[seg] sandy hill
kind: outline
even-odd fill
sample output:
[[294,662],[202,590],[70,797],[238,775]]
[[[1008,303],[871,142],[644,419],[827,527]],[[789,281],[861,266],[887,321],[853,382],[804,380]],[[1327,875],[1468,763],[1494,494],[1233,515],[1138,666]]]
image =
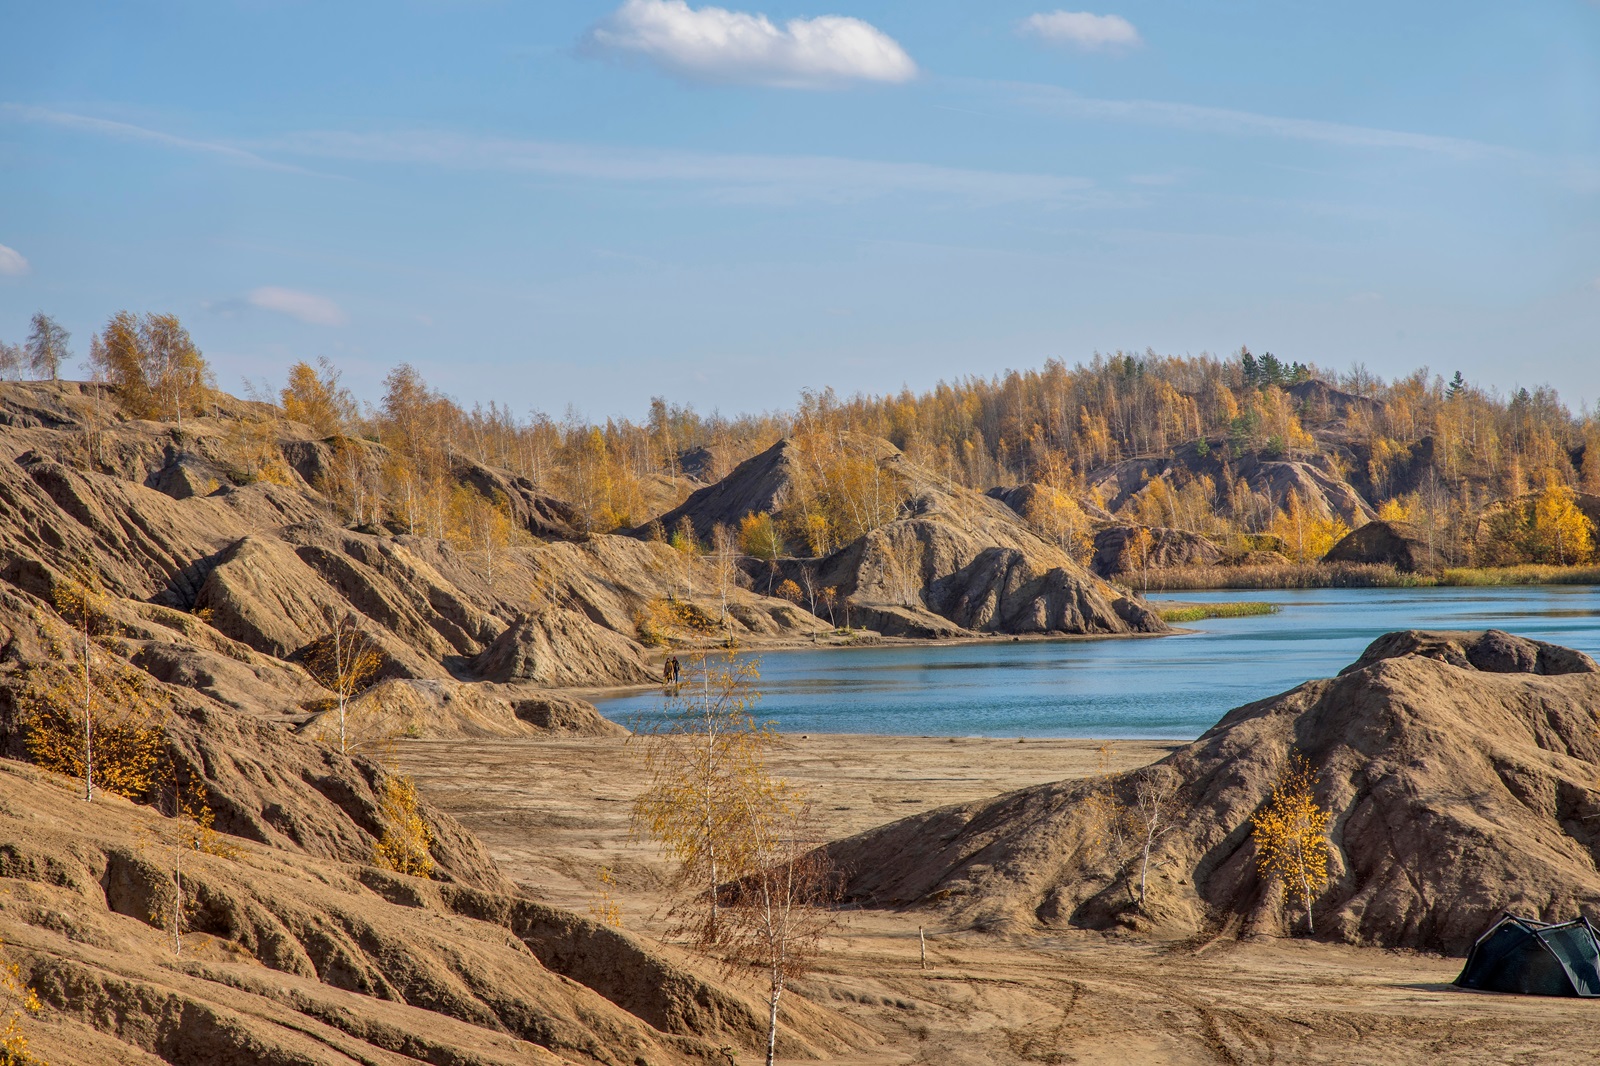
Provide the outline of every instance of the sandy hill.
[[[505,499],[527,540],[489,575],[483,559],[433,539],[377,529],[348,529],[322,492],[334,443],[383,456],[371,441],[316,441],[305,427],[219,394],[212,416],[176,425],[127,419],[110,399],[78,382],[0,383],[0,579],[26,595],[46,599],[79,559],[91,559],[109,593],[129,611],[149,616],[168,609],[165,658],[182,661],[182,671],[225,676],[243,649],[291,664],[326,629],[328,612],[353,612],[383,650],[387,677],[557,687],[642,682],[653,676],[637,638],[636,615],[649,601],[671,595],[713,609],[713,577],[707,563],[632,537],[585,535],[574,530],[571,508],[507,472],[464,461],[455,470],[459,483]],[[793,605],[740,587],[730,591],[731,629],[746,642],[822,629],[822,623]],[[238,435],[250,417],[268,452],[284,459],[276,484],[239,469]],[[250,697],[292,706],[308,697],[302,671],[267,670],[256,684],[279,690]]]
[[1326,453],[1288,453],[1275,458],[1253,451],[1231,459],[1226,452],[1226,440],[1210,444],[1203,456],[1194,444],[1185,445],[1166,455],[1127,459],[1090,472],[1087,479],[1090,489],[1097,491],[1111,512],[1121,511],[1139,496],[1152,479],[1165,478],[1174,483],[1207,476],[1222,486],[1224,469],[1255,492],[1265,495],[1281,507],[1291,494],[1298,495],[1314,514],[1337,517],[1353,528],[1371,520],[1376,513],[1361,492],[1344,478]]
[[[1097,577],[1027,528],[1016,512],[999,500],[952,484],[910,462],[886,440],[859,437],[849,445],[872,458],[884,475],[885,490],[894,493],[895,517],[819,560],[784,559],[773,576],[794,580],[798,586],[835,587],[842,602],[840,619],[899,636],[947,636],[970,632],[1104,634],[1165,631],[1163,623],[1137,599]],[[727,478],[692,494],[684,504],[659,518],[668,530],[687,517],[702,538],[720,523],[735,529],[746,514],[769,512],[781,520],[792,503],[797,445],[786,439],[739,465]]]
[[[1317,799],[1332,811],[1333,881],[1314,907],[1317,933],[1352,943],[1463,952],[1494,916],[1505,909],[1550,919],[1600,915],[1600,735],[1596,727],[1600,675],[1593,660],[1576,652],[1491,631],[1484,633],[1397,633],[1381,638],[1341,674],[1232,711],[1205,735],[1161,762],[1183,782],[1176,798],[1176,827],[1154,847],[1148,904],[1142,912],[1131,897],[1138,866],[1096,826],[1095,797],[1105,783],[1075,782],[1029,788],[988,801],[938,810],[871,831],[833,846],[835,857],[853,872],[848,892],[866,905],[937,908],[952,921],[998,930],[1069,924],[1099,928],[1130,926],[1180,938],[1217,931],[1285,933],[1295,919],[1257,873],[1250,817],[1263,806],[1291,748],[1304,754],[1317,772]],[[1124,803],[1132,803],[1138,771],[1108,780]]]
[[[344,755],[309,738],[331,697],[299,664],[327,609],[353,612],[383,648],[385,680],[366,695],[410,733],[454,736],[614,732],[590,706],[548,687],[648,677],[632,628],[635,605],[669,591],[710,604],[705,564],[627,537],[586,537],[560,525],[561,502],[526,498],[518,520],[537,540],[487,578],[478,558],[425,538],[343,528],[316,483],[293,464],[324,446],[293,423],[263,419],[294,474],[276,483],[241,474],[231,434],[258,409],[219,397],[212,416],[175,426],[123,419],[110,401],[74,383],[0,384],[0,760],[0,940],[50,1009],[29,1030],[42,1057],[56,1063],[659,1063],[725,1061],[719,1046],[756,1047],[765,1036],[765,1013],[754,1001],[671,952],[522,897],[474,836],[425,802],[417,812],[431,833],[432,878],[383,873],[371,865],[387,771],[371,758]],[[183,877],[193,899],[187,946],[174,956],[160,912],[172,895],[170,821],[109,794],[86,805],[65,780],[28,767],[19,696],[38,664],[76,658],[52,606],[79,559],[91,559],[107,592],[96,630],[96,669],[136,671],[165,712],[165,751],[181,780],[196,782],[238,855],[186,854]],[[786,1021],[787,1054],[803,1056],[838,1047],[854,1030],[796,998]],[[735,589],[742,631],[767,634],[822,625],[789,603]],[[461,480],[509,475],[463,467]]]
[[1331,548],[1324,561],[1389,565],[1406,572],[1434,570],[1438,555],[1430,549],[1425,532],[1408,523],[1379,520],[1374,520],[1346,535]]
[[[0,921],[7,952],[48,1009],[28,1026],[33,1051],[51,1063],[302,1064],[656,1064],[726,1062],[718,1047],[764,1048],[766,1014],[757,997],[698,973],[693,961],[610,927],[521,897],[481,855],[480,884],[418,879],[286,848],[238,841],[235,856],[187,853],[182,873],[192,901],[181,950],[175,954],[164,912],[174,897],[167,820],[113,796],[87,806],[58,778],[0,759]],[[783,1054],[810,1058],[862,1039],[855,1026],[797,998],[784,1018]],[[335,769],[298,785],[360,791],[359,775]],[[304,809],[286,786],[277,798]]]

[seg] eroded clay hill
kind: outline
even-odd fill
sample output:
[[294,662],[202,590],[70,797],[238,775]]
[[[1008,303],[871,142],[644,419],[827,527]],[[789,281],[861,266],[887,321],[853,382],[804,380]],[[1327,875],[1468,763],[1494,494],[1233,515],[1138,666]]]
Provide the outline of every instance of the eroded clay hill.
[[1232,711],[1205,735],[1159,763],[1177,773],[1176,825],[1153,849],[1148,902],[1142,911],[1132,900],[1138,870],[1128,847],[1112,843],[1094,799],[1108,786],[1129,805],[1141,770],[1108,780],[1045,785],[908,819],[833,845],[832,852],[851,873],[848,894],[868,906],[919,906],[943,912],[950,922],[999,930],[1068,924],[1093,928],[1134,927],[1171,937],[1303,930],[1303,919],[1284,907],[1280,890],[1259,877],[1251,825],[1292,749],[1303,754],[1317,771],[1316,797],[1332,812],[1332,883],[1314,906],[1317,934],[1357,944],[1463,952],[1494,916],[1506,910],[1553,920],[1600,914],[1600,783],[1600,671],[1582,653],[1491,631],[1484,633],[1394,633],[1380,639],[1341,674]]
[[[974,633],[1043,634],[1117,634],[1166,631],[1165,625],[1139,599],[1093,575],[1056,546],[1034,534],[1005,502],[956,486],[911,463],[887,441],[863,438],[848,444],[873,458],[881,470],[883,491],[892,495],[895,517],[819,560],[782,559],[770,576],[794,580],[797,585],[835,588],[850,621],[893,636],[950,636]],[[659,519],[668,530],[687,517],[703,539],[719,524],[735,529],[747,514],[767,512],[782,520],[793,503],[797,444],[785,439],[737,467],[726,479],[693,493],[684,504]]]
[[[554,1063],[725,1062],[720,1046],[757,1047],[765,1037],[765,1014],[748,996],[665,949],[524,898],[475,837],[424,801],[417,812],[431,835],[432,876],[412,878],[373,867],[374,846],[388,824],[380,803],[388,773],[379,762],[313,740],[304,708],[326,696],[298,666],[233,639],[190,613],[132,598],[112,597],[96,626],[95,670],[143,670],[150,701],[164,711],[165,758],[177,778],[198,788],[235,855],[181,853],[188,908],[182,951],[174,953],[170,932],[176,838],[173,820],[104,792],[86,804],[77,782],[29,767],[18,698],[38,664],[76,659],[78,648],[50,607],[56,578],[47,564],[27,559],[14,572],[29,589],[0,583],[0,866],[0,933],[6,957],[49,1008],[28,1026],[35,1050],[48,1062],[93,1064]],[[554,729],[582,733],[608,728],[586,703],[525,686],[396,676],[367,695],[420,732],[462,736]],[[859,1040],[854,1028],[797,998],[785,1020],[788,1054],[805,1057]]]
[[[571,508],[509,473],[462,460],[455,472],[460,483],[504,500],[526,540],[491,569],[476,553],[455,550],[439,540],[380,529],[348,529],[324,493],[337,446],[381,463],[382,447],[363,440],[316,440],[307,428],[218,394],[212,416],[175,425],[127,419],[111,396],[73,382],[0,383],[0,580],[27,596],[48,600],[62,577],[88,558],[112,597],[169,630],[162,656],[169,674],[213,675],[224,701],[297,706],[309,697],[303,671],[267,669],[243,692],[226,683],[244,651],[292,665],[327,628],[330,614],[353,613],[384,653],[383,677],[548,688],[645,682],[652,676],[637,634],[637,615],[649,601],[671,596],[721,610],[709,565],[656,542],[577,532]],[[819,631],[824,624],[792,604],[738,586],[728,591],[729,629],[746,643]],[[241,471],[239,436],[249,425],[255,449],[281,458],[277,483]]]
[[1291,495],[1297,495],[1314,515],[1338,517],[1353,528],[1370,521],[1376,516],[1371,504],[1348,482],[1330,457],[1321,453],[1293,453],[1274,458],[1252,452],[1231,460],[1221,448],[1207,449],[1203,455],[1193,444],[1176,449],[1171,455],[1127,459],[1089,473],[1089,485],[1113,512],[1121,511],[1159,477],[1178,484],[1193,478],[1208,477],[1221,484],[1225,467],[1245,485],[1280,505]]
[[[240,842],[233,857],[188,852],[183,877],[193,902],[178,953],[164,918],[174,899],[169,821],[112,795],[86,805],[62,780],[10,760],[0,760],[0,923],[8,955],[48,1009],[28,1026],[34,1052],[53,1064],[284,1064],[623,1064],[725,1063],[720,1047],[764,1048],[766,1017],[758,998],[698,973],[689,959],[618,930],[520,897],[484,860],[475,883],[411,878],[290,848]],[[784,1018],[781,1053],[808,1058],[862,1043],[855,1026],[796,997]],[[352,784],[359,778],[333,767],[319,781]]]

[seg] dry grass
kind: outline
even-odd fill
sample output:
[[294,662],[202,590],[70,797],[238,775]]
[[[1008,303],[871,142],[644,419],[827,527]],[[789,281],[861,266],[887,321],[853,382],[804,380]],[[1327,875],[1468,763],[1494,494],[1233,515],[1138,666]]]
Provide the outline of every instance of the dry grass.
[[1538,564],[1523,564],[1514,566],[1489,568],[1451,568],[1444,571],[1438,582],[1442,585],[1461,586],[1557,585],[1600,585],[1600,566],[1562,566]]
[[1434,578],[1405,573],[1386,565],[1337,563],[1333,564],[1306,564],[1226,566],[1205,566],[1150,570],[1147,575],[1126,572],[1114,579],[1130,588],[1143,588],[1147,581],[1149,589],[1168,591],[1224,589],[1272,589],[1412,587],[1435,584]]

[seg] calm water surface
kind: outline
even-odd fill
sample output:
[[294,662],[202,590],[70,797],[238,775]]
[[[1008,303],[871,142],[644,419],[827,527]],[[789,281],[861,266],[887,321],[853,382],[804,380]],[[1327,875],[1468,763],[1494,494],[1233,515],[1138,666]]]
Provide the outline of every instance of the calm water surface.
[[[1193,739],[1235,706],[1287,690],[1308,679],[1330,676],[1354,660],[1374,637],[1396,629],[1498,629],[1575,648],[1600,658],[1600,590],[1576,587],[1540,588],[1356,590],[1188,593],[1169,597],[1189,602],[1264,600],[1280,606],[1278,615],[1190,623],[1195,633],[1156,638],[1050,641],[938,647],[903,647],[769,652],[760,656],[763,697],[756,714],[786,732],[873,733],[877,734]],[[655,692],[599,702],[601,712],[623,723],[660,713],[662,698]]]

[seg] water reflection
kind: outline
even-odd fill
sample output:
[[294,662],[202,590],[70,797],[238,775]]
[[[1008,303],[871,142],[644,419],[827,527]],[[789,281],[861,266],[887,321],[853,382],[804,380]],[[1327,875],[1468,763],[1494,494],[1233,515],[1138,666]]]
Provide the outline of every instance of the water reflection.
[[[757,712],[786,732],[880,733],[926,735],[1143,737],[1189,739],[1209,728],[1227,709],[1292,688],[1310,678],[1330,676],[1354,660],[1374,637],[1394,629],[1501,629],[1600,655],[1600,595],[1585,587],[1502,589],[1332,590],[1196,593],[1173,596],[1192,602],[1267,600],[1281,607],[1279,615],[1193,622],[1194,633],[1158,639],[1073,640],[938,647],[906,647],[770,652],[761,657],[763,698]],[[624,722],[660,713],[661,696],[653,692],[599,704],[608,717]]]

